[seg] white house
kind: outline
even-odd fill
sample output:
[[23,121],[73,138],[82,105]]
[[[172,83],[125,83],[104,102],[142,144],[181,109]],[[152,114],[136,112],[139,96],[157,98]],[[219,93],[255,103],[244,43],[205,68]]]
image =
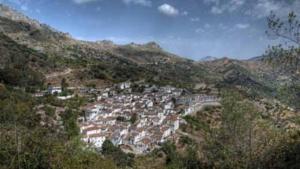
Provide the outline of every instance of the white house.
[[195,110],[194,106],[189,106],[191,107],[186,108],[184,112],[184,115],[188,115],[193,113]]
[[167,126],[165,126],[161,128],[162,136],[164,138],[166,138],[170,136],[172,132],[171,133],[171,128]]
[[180,121],[177,115],[171,115],[173,116],[169,116],[168,120],[169,120],[171,127],[172,133],[176,133],[174,132],[179,128],[180,122]]
[[120,131],[120,135],[123,136],[128,134],[128,129],[126,128],[122,128]]
[[95,135],[91,135],[87,137],[84,137],[82,140],[87,143],[91,144],[98,148],[101,148],[103,144],[106,139],[105,135],[99,134],[93,134]]
[[174,109],[174,103],[171,101],[169,101],[166,105],[165,103],[164,109],[167,110]]
[[147,100],[146,103],[146,107],[148,108],[153,107],[154,104],[152,100]]
[[163,92],[169,93],[169,95],[172,91],[172,87],[168,86],[167,86],[160,88],[164,91]]
[[115,145],[118,145],[123,144],[123,140],[119,132],[117,131],[114,133],[113,134],[111,138],[111,142]]
[[140,132],[136,132],[132,133],[131,142],[133,144],[137,144],[137,142],[138,142],[145,137],[145,133],[146,134],[144,130]]
[[68,96],[58,96],[57,98],[60,100],[67,100],[72,98],[76,95],[70,95]]
[[151,147],[151,139],[149,138],[144,138],[136,144],[137,150],[141,153],[147,153]]
[[87,136],[95,134],[97,134],[101,133],[101,128],[99,127],[94,127],[84,130],[85,131]]
[[100,113],[105,114],[105,112],[103,110],[105,107],[99,104],[96,105],[95,105],[92,107],[87,109],[86,112],[86,116],[88,120],[95,120]]
[[58,94],[62,92],[62,88],[60,87],[49,87],[48,92],[51,94]]
[[131,83],[129,82],[124,82],[119,85],[119,86],[121,90],[127,89],[131,87]]
[[80,125],[80,131],[81,133],[85,130],[89,128],[95,127],[95,124],[91,123],[87,123],[87,124]]

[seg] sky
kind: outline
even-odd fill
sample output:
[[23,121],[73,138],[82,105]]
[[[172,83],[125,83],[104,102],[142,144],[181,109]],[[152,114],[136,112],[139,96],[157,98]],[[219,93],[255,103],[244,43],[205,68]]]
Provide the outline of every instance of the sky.
[[135,43],[146,43],[150,41],[154,41],[161,45],[161,47],[168,51],[187,58],[198,60],[203,57],[209,56],[220,57],[229,57],[239,59],[244,59],[259,56],[263,54],[269,45],[275,44],[275,40],[269,37],[264,33],[267,29],[267,22],[266,18],[272,11],[280,17],[286,16],[290,11],[294,11],[300,15],[300,0],[0,0],[0,3],[8,5],[30,17],[48,25],[60,31],[69,33],[76,39],[92,41],[103,40],[110,40],[118,44]]

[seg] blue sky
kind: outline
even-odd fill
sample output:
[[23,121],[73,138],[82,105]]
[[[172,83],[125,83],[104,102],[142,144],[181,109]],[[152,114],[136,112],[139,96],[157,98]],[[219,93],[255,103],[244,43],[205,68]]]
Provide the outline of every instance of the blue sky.
[[267,28],[266,23],[266,18],[272,10],[279,16],[285,16],[288,12],[293,10],[300,15],[300,0],[0,0],[0,2],[10,6],[39,21],[47,24],[61,31],[70,33],[74,38],[93,41],[98,40],[111,40],[119,44],[123,44],[132,42],[139,43],[145,43],[149,41],[155,41],[160,44],[163,48],[178,55],[196,60],[206,56],[225,57],[223,56],[242,59],[257,56],[263,54],[268,45],[275,43],[264,34]]

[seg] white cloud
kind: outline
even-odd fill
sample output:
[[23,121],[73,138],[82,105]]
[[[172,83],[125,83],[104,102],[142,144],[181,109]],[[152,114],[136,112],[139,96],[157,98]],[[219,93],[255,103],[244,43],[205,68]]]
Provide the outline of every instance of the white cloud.
[[137,5],[148,6],[148,7],[152,6],[152,2],[149,0],[121,0],[126,4],[133,4]]
[[199,34],[202,33],[209,31],[209,29],[213,26],[207,23],[206,24],[202,26],[197,28],[195,31],[195,33]]
[[97,0],[73,0],[74,2],[78,4],[82,4],[92,2],[99,1]]
[[40,9],[36,9],[35,12],[39,14],[41,13],[41,10]]
[[280,3],[268,0],[259,0],[257,4],[255,5],[252,13],[250,13],[250,14],[255,16],[259,18],[261,18],[269,15],[271,11],[275,11],[274,12],[280,9],[282,5],[281,3],[280,5]]
[[204,25],[204,28],[208,29],[211,28],[211,25],[207,23]]
[[204,3],[209,4],[213,3],[218,5],[220,2],[220,0],[204,0]]
[[221,8],[216,6],[214,6],[211,8],[211,12],[214,14],[222,14],[224,11],[225,10]]
[[177,9],[174,7],[168,4],[164,4],[158,7],[159,12],[168,16],[177,16],[179,13],[178,9]]
[[271,11],[275,13],[277,16],[282,17],[286,17],[289,12],[294,11],[299,17],[300,15],[300,0],[202,0],[209,8],[210,6],[210,12],[213,14],[219,14],[236,12],[240,12],[243,14],[247,15],[252,16],[259,19],[265,18],[266,16],[270,15]]
[[204,3],[208,4],[212,4],[211,11],[211,13],[216,14],[222,14],[224,12],[233,12],[239,9],[245,4],[246,0],[229,0],[225,1],[215,0],[204,0]]
[[249,10],[245,11],[245,14],[248,15],[253,16],[259,19],[263,18],[269,15],[270,15],[271,12],[274,12],[277,16],[282,17],[287,16],[288,13],[292,11],[293,11],[297,14],[300,15],[300,1],[298,0],[291,1],[275,0],[257,0],[257,1]]
[[182,14],[183,16],[187,16],[189,13],[187,11],[183,11]]
[[240,24],[236,24],[235,27],[239,29],[246,29],[250,27],[250,24],[246,24],[238,23]]
[[28,11],[28,6],[26,5],[22,5],[21,8],[21,10],[26,11]]
[[[28,6],[28,2],[30,1],[18,0],[7,0],[7,2],[14,4],[18,6],[19,6],[19,8],[23,11],[31,11]],[[6,2],[4,1],[2,2],[1,0],[0,3]]]
[[228,26],[227,26],[222,23],[221,23],[218,25],[219,29],[225,30],[229,30]]
[[245,2],[245,0],[231,0],[231,4],[237,5],[240,6],[238,5],[243,5]]
[[98,6],[96,9],[97,13],[98,12],[102,10],[101,6]]
[[[136,5],[147,6],[149,7],[152,6],[152,1],[150,0],[119,0],[122,2],[128,5],[132,4]],[[75,2],[77,4],[83,4],[92,2],[101,1],[103,0],[73,0],[73,2]]]
[[229,3],[228,7],[227,8],[228,11],[231,12],[236,10],[243,6],[245,4],[246,0],[231,0]]
[[200,20],[200,18],[196,17],[194,18],[190,18],[190,21],[193,22],[199,22]]
[[200,33],[204,33],[206,31],[202,28],[197,28],[195,31],[195,33],[200,34]]

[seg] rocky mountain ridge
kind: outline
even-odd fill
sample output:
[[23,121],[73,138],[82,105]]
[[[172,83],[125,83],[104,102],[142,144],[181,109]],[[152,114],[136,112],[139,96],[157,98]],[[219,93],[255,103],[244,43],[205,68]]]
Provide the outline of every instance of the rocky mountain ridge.
[[[133,43],[125,45],[117,45],[110,41],[99,41],[93,42],[76,40],[66,33],[59,32],[52,28],[29,18],[1,4],[0,9],[0,31],[3,35],[1,38],[7,37],[17,44],[47,56],[46,62],[50,63],[52,71],[60,71],[66,68],[74,69],[73,76],[78,81],[83,82],[77,84],[84,84],[91,80],[98,79],[114,82],[133,80],[131,81],[141,80],[153,83],[166,84],[174,85],[179,87],[192,88],[203,83],[219,87],[235,87],[249,93],[255,92],[255,95],[272,96],[281,85],[290,85],[300,80],[298,76],[290,72],[278,71],[274,65],[267,61],[265,56],[249,60],[236,60],[227,58],[215,59],[208,62],[197,62],[189,59],[183,58],[165,51],[156,42],[151,42],[144,44],[137,44]],[[47,72],[42,66],[36,70],[46,75]]]

